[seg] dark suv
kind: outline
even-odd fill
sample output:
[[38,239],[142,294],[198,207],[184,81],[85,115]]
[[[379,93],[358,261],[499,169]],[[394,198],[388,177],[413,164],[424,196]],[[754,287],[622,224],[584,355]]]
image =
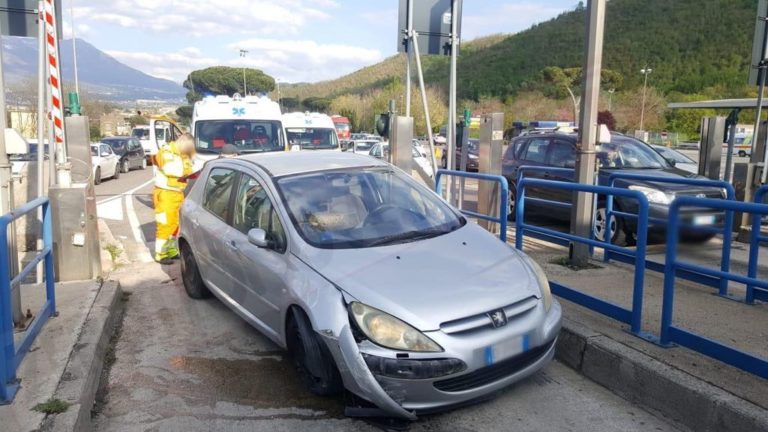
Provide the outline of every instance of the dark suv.
[[110,145],[114,152],[120,159],[118,164],[118,168],[122,173],[126,173],[133,169],[145,169],[147,166],[147,160],[142,145],[138,138],[130,136],[126,137],[121,136],[119,137],[109,137],[101,140],[102,143]]
[[[513,215],[516,192],[515,184],[520,166],[575,168],[577,135],[553,132],[523,136],[513,139],[505,152],[502,162],[502,170],[510,185],[510,202]],[[676,168],[644,142],[619,134],[612,134],[610,144],[602,144],[597,148],[598,184],[608,186],[610,175],[615,172],[621,172],[662,177],[678,177],[697,178],[698,176]],[[615,186],[639,190],[648,197],[650,218],[668,219],[669,205],[676,196],[692,196],[712,198],[725,198],[725,192],[719,187],[707,187],[629,180],[617,180]],[[705,241],[713,237],[712,231],[698,230],[695,226],[723,226],[724,217],[722,212],[703,209],[681,209],[682,223],[693,228],[682,230],[682,237],[688,241]],[[632,243],[637,227],[636,220],[612,217],[612,242],[618,244]],[[539,213],[564,221],[570,221],[570,209],[532,202],[526,202],[526,212]],[[571,203],[573,193],[562,190],[530,187],[526,189],[526,196]],[[594,234],[596,239],[603,240],[606,227],[605,197],[599,197],[595,215]],[[526,177],[542,178],[561,181],[573,182],[573,175],[545,171],[525,173]],[[637,213],[636,200],[616,197],[614,201],[615,208],[628,213]],[[663,232],[666,225],[650,221],[649,225],[651,232]]]

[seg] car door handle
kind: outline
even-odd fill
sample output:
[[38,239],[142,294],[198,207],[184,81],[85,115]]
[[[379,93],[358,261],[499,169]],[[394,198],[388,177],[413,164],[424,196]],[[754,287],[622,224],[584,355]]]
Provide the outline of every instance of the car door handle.
[[226,242],[227,246],[232,250],[237,251],[238,249],[237,243],[233,240]]

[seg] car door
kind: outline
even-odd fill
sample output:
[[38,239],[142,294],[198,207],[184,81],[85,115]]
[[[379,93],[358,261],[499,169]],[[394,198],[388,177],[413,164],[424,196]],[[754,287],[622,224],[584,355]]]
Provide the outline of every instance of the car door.
[[[529,139],[525,148],[520,150],[520,166],[546,167],[547,153],[551,140],[545,137],[535,137]],[[552,199],[548,194],[548,189],[534,186],[526,188],[526,196],[545,199]],[[529,171],[523,175],[527,178],[546,178],[550,176],[549,172]],[[541,204],[536,204],[532,203],[531,207],[541,208]]]
[[234,289],[232,276],[228,274],[230,267],[225,259],[228,250],[225,239],[231,229],[232,199],[232,193],[239,177],[238,173],[234,168],[222,167],[212,169],[207,176],[201,205],[202,209],[196,212],[188,218],[196,235],[193,239],[193,251],[199,262],[202,277],[212,286],[230,297]]
[[[232,296],[259,320],[266,331],[278,335],[281,323],[280,315],[281,305],[285,300],[288,287],[286,282],[288,271],[287,243],[283,224],[273,204],[277,201],[265,186],[265,182],[257,176],[242,172],[234,199],[233,212],[233,229],[229,231],[226,240],[228,245],[227,260],[231,259],[231,270],[239,286]],[[266,233],[271,247],[261,248],[249,243],[248,232],[253,229],[263,229]]]
[[135,168],[139,168],[141,165],[141,159],[137,148],[141,146],[140,145],[137,140],[132,138],[127,140],[127,150],[130,163],[131,167]]
[[[571,169],[575,168],[576,153],[574,144],[566,140],[556,138],[551,143],[548,150],[547,165],[556,168],[567,168]],[[569,203],[573,202],[573,192],[567,191],[560,189],[550,189],[546,191],[548,199]],[[550,172],[547,179],[558,181],[573,182],[574,178],[573,174]],[[566,209],[558,208],[556,212],[570,214],[570,210]]]
[[109,145],[101,144],[100,147],[100,159],[99,157],[101,172],[103,177],[112,177],[115,175],[117,162],[116,161],[116,156]]

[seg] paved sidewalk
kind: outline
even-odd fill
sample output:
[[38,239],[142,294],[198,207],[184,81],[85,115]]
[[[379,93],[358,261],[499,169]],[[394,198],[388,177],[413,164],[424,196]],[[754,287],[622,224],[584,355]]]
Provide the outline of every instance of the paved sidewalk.
[[[56,284],[57,308],[60,316],[50,318],[36,339],[17,372],[17,377],[21,379],[21,387],[12,404],[0,406],[0,430],[19,432],[34,431],[39,429],[45,415],[31,410],[35,405],[46,401],[54,395],[68,361],[84,325],[86,318],[100,288],[100,283],[93,281],[84,282],[68,282]],[[30,308],[35,313],[44,303],[44,288],[39,285],[22,285],[22,301],[24,309]]]

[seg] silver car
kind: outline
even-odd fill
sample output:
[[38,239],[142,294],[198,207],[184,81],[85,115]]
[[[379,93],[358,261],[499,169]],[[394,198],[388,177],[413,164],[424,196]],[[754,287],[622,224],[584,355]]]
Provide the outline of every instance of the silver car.
[[546,276],[534,261],[467,220],[434,193],[389,164],[367,156],[344,153],[287,152],[209,161],[182,206],[180,242],[183,282],[188,295],[196,299],[213,295],[289,353],[309,391],[323,395],[346,389],[379,408],[359,411],[413,420],[417,414],[441,410],[487,396],[538,371],[551,361],[561,322],[561,307],[551,294]]

